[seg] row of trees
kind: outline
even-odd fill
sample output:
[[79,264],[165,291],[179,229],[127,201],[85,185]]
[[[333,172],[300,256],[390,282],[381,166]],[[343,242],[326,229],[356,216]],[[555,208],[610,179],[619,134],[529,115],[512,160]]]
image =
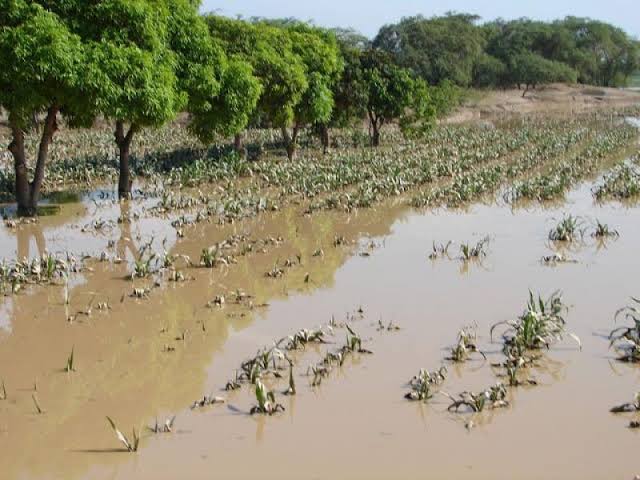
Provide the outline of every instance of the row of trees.
[[[372,50],[354,34],[325,30],[298,21],[235,20],[199,13],[199,0],[0,0],[0,106],[7,112],[12,138],[9,149],[14,159],[15,193],[19,214],[35,215],[45,173],[48,152],[62,116],[70,127],[89,127],[98,117],[114,123],[114,141],[119,153],[119,195],[126,198],[131,194],[130,151],[136,133],[145,128],[162,126],[182,112],[189,113],[189,130],[206,144],[218,136],[235,136],[236,149],[242,150],[242,133],[248,126],[266,126],[281,129],[288,157],[294,157],[300,129],[313,126],[320,132],[324,147],[329,146],[328,127],[370,118],[374,146],[380,142],[380,127],[392,119],[400,120],[406,134],[416,134],[429,128],[436,112],[431,103],[426,83],[409,70],[396,65],[389,54]],[[36,123],[41,135],[30,180],[25,135]]]
[[[161,126],[185,110],[193,115],[192,130],[204,140],[216,131],[226,132],[244,126],[257,101],[261,88],[249,65],[228,57],[222,49],[211,41],[206,24],[198,14],[198,5],[192,0],[112,0],[87,2],[82,0],[54,1],[0,0],[0,105],[6,110],[12,137],[9,147],[14,159],[16,201],[21,214],[35,215],[45,171],[48,152],[62,114],[70,126],[90,126],[97,116],[113,122],[120,163],[119,193],[125,197],[130,194],[129,151],[135,135],[141,128]],[[29,181],[25,134],[44,111],[33,179]]]
[[[581,81],[604,85],[620,83],[638,66],[639,45],[618,29],[602,23],[573,18],[550,24],[525,20],[479,24],[476,16],[458,14],[432,18],[412,17],[382,28],[373,42],[351,30],[328,30],[295,20],[235,19],[199,14],[200,0],[0,0],[0,106],[7,112],[12,138],[9,149],[14,159],[16,201],[20,214],[35,215],[45,172],[48,152],[62,116],[69,127],[89,127],[97,117],[112,122],[119,159],[119,195],[127,198],[131,192],[130,151],[137,132],[171,122],[181,111],[189,114],[189,130],[206,144],[220,136],[235,137],[235,149],[243,151],[243,131],[249,127],[279,128],[288,157],[295,157],[300,130],[308,127],[318,132],[325,150],[329,145],[329,129],[368,120],[372,146],[379,146],[382,126],[395,120],[406,135],[421,135],[433,125],[434,117],[447,111],[457,101],[458,87],[522,85],[528,87],[555,81]],[[40,137],[31,179],[25,136],[37,123]]]
[[479,17],[466,14],[449,14],[442,17],[426,18],[419,16],[406,18],[396,24],[384,26],[373,41],[373,45],[390,53],[398,64],[414,71],[431,84],[438,84],[444,80],[449,80],[460,86],[490,87],[529,86],[557,81],[578,82],[601,86],[624,86],[640,65],[640,43],[618,28],[603,22],[582,18],[570,17],[550,23],[525,19],[506,21],[500,20],[479,24]]

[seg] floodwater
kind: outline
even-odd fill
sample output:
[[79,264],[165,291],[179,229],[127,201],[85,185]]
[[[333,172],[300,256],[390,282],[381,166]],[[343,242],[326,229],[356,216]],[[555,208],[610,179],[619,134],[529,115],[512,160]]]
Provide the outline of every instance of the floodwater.
[[[0,230],[0,245],[5,256],[74,249],[96,255],[113,239],[117,249],[132,258],[145,240],[167,238],[167,249],[197,259],[202,248],[235,234],[246,233],[253,239],[268,239],[265,249],[239,258],[235,266],[183,270],[192,281],[162,284],[142,300],[128,297],[133,287],[150,284],[152,280],[127,280],[128,264],[96,263],[73,284],[70,306],[64,306],[62,287],[31,287],[19,295],[4,298],[0,311],[0,377],[5,382],[8,399],[0,402],[0,477],[4,479],[308,479],[630,479],[640,471],[637,453],[639,435],[626,427],[632,417],[610,415],[610,407],[632,400],[640,379],[638,367],[616,363],[606,338],[616,310],[638,295],[640,209],[618,204],[594,205],[588,183],[574,189],[561,205],[545,208],[536,205],[515,209],[500,204],[476,205],[457,211],[414,211],[395,201],[355,213],[322,212],[304,218],[299,205],[223,227],[206,223],[189,229],[186,238],[177,240],[166,219],[150,218],[83,234],[80,228],[96,218],[114,219],[121,215],[118,204],[100,207],[89,201],[65,207],[60,217],[43,218],[40,224]],[[513,319],[523,311],[530,290],[547,295],[560,288],[569,308],[568,329],[582,338],[582,352],[570,340],[553,347],[534,374],[541,385],[510,390],[510,407],[474,415],[447,413],[448,400],[440,395],[426,405],[403,400],[407,382],[421,368],[438,369],[462,326],[477,323],[480,348],[487,352],[490,361],[473,360],[463,365],[448,365],[449,375],[442,389],[451,393],[482,390],[498,381],[489,363],[500,360],[500,345],[489,341],[489,328],[495,322]],[[277,396],[287,411],[269,418],[246,415],[254,401],[249,387],[229,394],[221,390],[244,359],[298,329],[326,325],[333,315],[339,324],[361,307],[363,314],[349,320],[375,354],[354,356],[315,388],[304,373],[331,345],[312,347],[296,355],[296,397]],[[597,218],[618,230],[621,237],[601,243],[588,236],[566,254],[577,262],[545,267],[539,260],[552,252],[546,234],[565,212],[582,216],[587,225]],[[177,414],[174,433],[158,435],[144,432],[138,454],[123,453],[105,418],[108,414],[125,433]],[[457,260],[459,243],[477,241],[489,235],[489,254],[480,264]],[[298,254],[302,261],[278,279],[266,278],[264,273]],[[209,393],[226,397],[228,404],[190,410],[191,403]],[[454,242],[450,259],[428,260],[432,243]],[[254,296],[255,309],[234,305],[229,299],[237,288]],[[68,319],[93,301],[108,301],[112,309]],[[73,347],[77,372],[67,373],[62,370]],[[400,325],[400,332],[376,331],[378,321]],[[226,295],[227,303],[221,308],[206,308],[215,295]],[[345,333],[336,327],[334,342],[342,344]],[[37,415],[32,398],[34,392],[44,412]],[[335,236],[345,236],[348,245],[334,246]],[[286,389],[286,379],[274,385],[276,392]]]

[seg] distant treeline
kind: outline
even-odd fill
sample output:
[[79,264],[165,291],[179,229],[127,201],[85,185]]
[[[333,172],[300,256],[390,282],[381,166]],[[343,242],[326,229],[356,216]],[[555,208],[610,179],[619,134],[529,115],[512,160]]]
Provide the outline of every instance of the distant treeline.
[[412,70],[434,85],[449,80],[460,86],[491,87],[505,87],[517,85],[533,85],[557,81],[564,81],[611,87],[626,86],[635,71],[640,68],[640,42],[613,25],[585,18],[570,17],[552,22],[533,21],[525,18],[511,21],[497,20],[480,25],[478,16],[464,14],[449,14],[442,17],[427,18],[420,16],[406,18],[396,24],[384,26],[372,42],[373,47],[389,52],[398,64]]

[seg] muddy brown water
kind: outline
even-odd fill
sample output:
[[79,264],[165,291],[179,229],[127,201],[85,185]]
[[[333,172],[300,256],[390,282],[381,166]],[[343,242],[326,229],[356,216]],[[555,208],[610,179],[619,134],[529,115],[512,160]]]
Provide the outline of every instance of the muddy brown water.
[[[198,257],[201,249],[234,233],[249,232],[256,238],[283,236],[283,244],[243,258],[230,268],[184,270],[196,280],[156,288],[147,300],[129,299],[128,265],[92,264],[94,271],[82,274],[73,283],[70,306],[65,307],[61,287],[33,287],[18,295],[4,298],[0,310],[0,372],[9,398],[0,402],[0,479],[175,479],[179,478],[380,479],[448,478],[453,479],[628,479],[640,472],[636,456],[639,435],[625,427],[632,417],[611,415],[608,408],[631,400],[640,382],[637,367],[616,363],[604,337],[613,325],[613,313],[638,292],[640,209],[616,204],[594,205],[587,183],[573,190],[563,204],[546,209],[535,205],[514,210],[499,204],[473,206],[463,211],[418,212],[394,201],[352,214],[322,212],[303,218],[297,206],[227,226],[199,225],[174,245],[176,235],[164,219],[148,219],[102,232],[82,233],[79,228],[97,217],[118,218],[120,206],[105,206],[97,213],[95,204],[65,205],[60,217],[43,218],[40,224],[0,230],[2,256],[35,254],[44,248],[99,253],[110,238],[130,259],[146,238],[167,236],[172,251]],[[583,340],[582,352],[569,340],[551,349],[536,376],[541,386],[511,390],[511,407],[476,415],[447,413],[447,399],[437,396],[429,405],[405,402],[406,382],[422,368],[438,369],[461,327],[475,322],[490,361],[499,361],[499,345],[489,343],[489,326],[495,322],[515,318],[525,306],[529,289],[547,295],[560,288],[571,308],[567,316],[569,328]],[[277,396],[287,412],[269,418],[246,415],[254,401],[249,387],[227,395],[222,389],[244,359],[297,329],[326,325],[333,315],[339,323],[361,306],[365,317],[352,322],[375,355],[354,357],[314,389],[304,372],[330,345],[308,349],[297,356],[297,397]],[[541,265],[540,257],[551,253],[547,233],[564,212],[606,222],[620,231],[621,237],[602,244],[588,237],[567,254],[578,262],[550,267]],[[450,365],[445,391],[480,390],[498,381],[487,362],[473,361],[461,366]],[[175,432],[163,435],[144,434],[138,454],[123,453],[104,416],[110,415],[125,433],[177,414]],[[239,287],[270,306],[251,310],[228,303],[218,310],[205,307],[215,295],[229,295]],[[490,235],[489,256],[481,264],[458,261],[458,243],[475,241]],[[279,280],[264,278],[265,271],[299,253],[303,261]],[[108,299],[113,309],[67,321],[68,315],[81,310],[93,299]],[[451,259],[428,260],[432,243],[452,240]],[[191,411],[193,401],[209,393],[226,397],[228,403]],[[378,319],[400,325],[399,332],[377,332]],[[73,347],[77,371],[69,374],[62,370]],[[32,399],[35,385],[44,414],[36,414]],[[356,243],[333,247],[336,234]],[[335,329],[335,344],[343,341],[344,331]],[[312,256],[321,247],[324,257]],[[285,381],[274,386],[284,391]],[[476,428],[465,429],[471,419]],[[136,280],[136,287],[150,281]]]

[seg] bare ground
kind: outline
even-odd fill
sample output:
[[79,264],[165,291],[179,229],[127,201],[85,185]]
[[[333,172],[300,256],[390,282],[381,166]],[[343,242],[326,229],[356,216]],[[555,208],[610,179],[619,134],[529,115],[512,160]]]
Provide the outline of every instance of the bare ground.
[[640,91],[635,89],[626,89],[599,87],[580,85],[553,84],[548,86],[541,87],[528,91],[523,98],[523,90],[514,89],[504,90],[489,90],[475,91],[462,107],[446,119],[444,123],[457,123],[488,118],[492,118],[506,114],[570,113],[600,108],[621,107],[630,107],[640,105]]

